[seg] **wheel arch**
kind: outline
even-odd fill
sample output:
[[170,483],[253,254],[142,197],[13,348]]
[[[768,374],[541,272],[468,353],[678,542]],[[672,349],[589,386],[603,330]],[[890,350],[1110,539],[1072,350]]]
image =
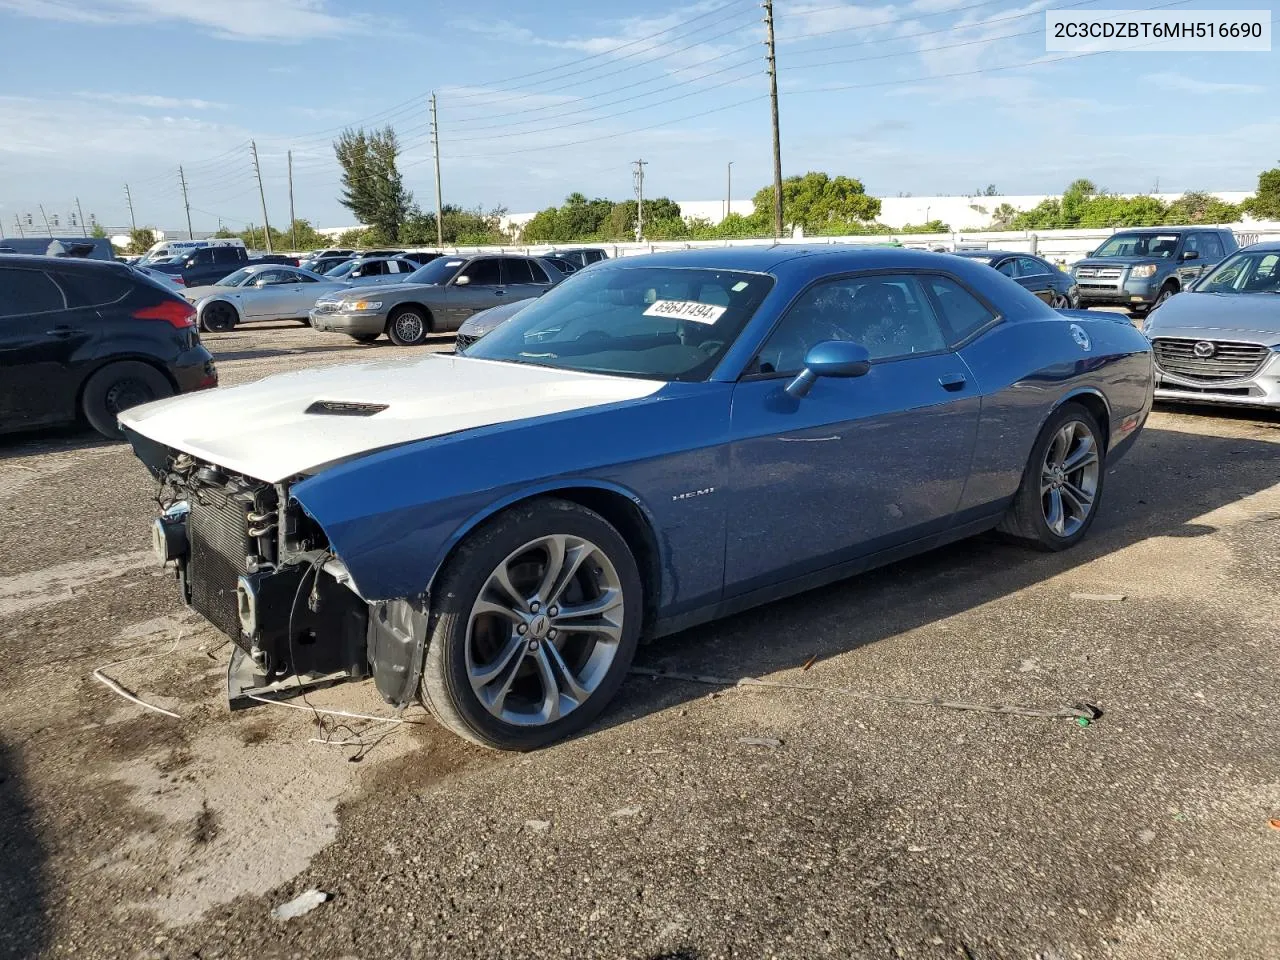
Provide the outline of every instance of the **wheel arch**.
[[384,326],[384,331],[388,329],[395,318],[406,310],[415,308],[420,310],[425,314],[427,333],[437,333],[435,317],[431,308],[424,303],[417,301],[405,301],[394,306],[387,312],[387,320]]
[[1103,431],[1102,441],[1106,450],[1111,447],[1111,407],[1104,394],[1095,387],[1079,387],[1069,392],[1060,399],[1049,412],[1041,423],[1040,432],[1044,430],[1044,424],[1066,403],[1075,402],[1085,407],[1094,417]]
[[490,504],[473,515],[457,528],[441,548],[427,589],[428,595],[439,573],[464,541],[477,527],[511,509],[539,499],[553,498],[567,500],[598,513],[617,530],[629,547],[639,570],[645,598],[642,630],[648,628],[656,618],[661,594],[663,562],[661,545],[652,513],[637,495],[623,487],[606,481],[582,479],[541,485],[514,493]]

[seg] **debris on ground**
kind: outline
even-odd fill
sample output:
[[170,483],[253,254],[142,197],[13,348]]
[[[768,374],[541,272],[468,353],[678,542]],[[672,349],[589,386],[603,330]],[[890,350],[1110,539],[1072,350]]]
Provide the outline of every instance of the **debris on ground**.
[[642,808],[639,806],[627,806],[614,811],[609,815],[612,818],[626,818],[633,817],[639,814]]
[[552,825],[550,821],[531,819],[525,821],[524,826],[530,831],[539,833],[548,831]]
[[773,738],[745,737],[741,737],[737,739],[740,744],[770,748],[778,748],[784,744],[781,740]]
[[332,894],[313,888],[311,888],[292,900],[273,908],[270,913],[272,918],[279,921],[285,921],[305,915],[332,898]]
[[1123,602],[1126,598],[1125,594],[1080,593],[1071,593],[1070,598],[1077,600],[1112,602]]

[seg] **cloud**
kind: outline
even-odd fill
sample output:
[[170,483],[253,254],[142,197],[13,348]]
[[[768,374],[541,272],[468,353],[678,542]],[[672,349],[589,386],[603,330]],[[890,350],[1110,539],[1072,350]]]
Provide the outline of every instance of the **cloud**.
[[1165,90],[1196,94],[1235,93],[1256,94],[1265,92],[1266,88],[1260,85],[1234,82],[1221,82],[1202,80],[1191,76],[1170,72],[1159,72],[1144,75],[1140,78],[1145,82],[1158,86]]
[[192,98],[179,98],[149,94],[134,94],[93,91],[82,91],[75,94],[78,98],[106,102],[129,106],[137,106],[155,109],[168,110],[190,109],[195,110],[216,110],[229,109],[229,104]]
[[96,0],[92,3],[82,3],[75,0],[0,0],[0,10],[32,18],[98,25],[118,25],[176,23],[197,27],[220,38],[249,41],[295,42],[372,31],[372,22],[366,18],[345,13],[330,12],[328,0],[195,0],[191,2],[174,2],[170,0]]

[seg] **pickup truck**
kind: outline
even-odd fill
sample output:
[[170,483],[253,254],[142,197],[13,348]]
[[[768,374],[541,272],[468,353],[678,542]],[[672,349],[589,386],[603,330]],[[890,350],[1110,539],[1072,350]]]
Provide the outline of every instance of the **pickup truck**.
[[168,274],[189,288],[213,284],[242,267],[258,264],[273,263],[297,266],[298,259],[279,255],[249,256],[245,248],[229,246],[201,247],[193,250],[185,256],[168,263],[148,264],[152,269]]
[[1239,248],[1231,230],[1214,228],[1163,227],[1116,232],[1087,257],[1073,266],[1072,274],[1078,286],[1081,307],[1118,306],[1127,308],[1131,313],[1142,316],[1193,283],[1199,276]]

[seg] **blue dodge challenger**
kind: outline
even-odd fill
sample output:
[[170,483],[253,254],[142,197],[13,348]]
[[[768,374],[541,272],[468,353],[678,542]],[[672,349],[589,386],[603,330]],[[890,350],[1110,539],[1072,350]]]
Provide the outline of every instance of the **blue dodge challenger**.
[[339,680],[371,676],[386,701],[401,706],[418,696],[445,727],[488,747],[530,750],[589,725],[620,688],[640,638],[668,634],[995,527],[1041,550],[1068,549],[1086,535],[1101,504],[1107,468],[1134,442],[1152,406],[1153,365],[1147,340],[1129,324],[1058,313],[997,271],[958,257],[902,250],[772,246],[619,258],[573,275],[459,356],[403,352],[388,359],[282,374],[251,384],[138,406],[120,417],[135,450],[159,481],[161,511],[152,531],[158,558],[174,565],[186,602],[236,641],[227,690],[233,708]]

